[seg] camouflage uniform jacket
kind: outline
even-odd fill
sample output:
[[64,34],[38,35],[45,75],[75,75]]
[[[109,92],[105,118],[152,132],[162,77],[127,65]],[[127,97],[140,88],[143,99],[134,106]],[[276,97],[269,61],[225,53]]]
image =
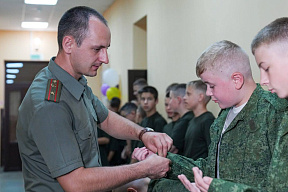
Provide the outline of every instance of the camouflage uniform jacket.
[[[168,176],[171,179],[177,180],[177,175],[184,173],[192,182],[194,179],[193,172],[191,171],[192,167],[197,166],[203,171],[203,175],[214,178],[209,188],[209,191],[233,192],[234,191],[288,191],[288,183],[287,179],[288,173],[288,112],[287,101],[284,99],[280,99],[275,95],[263,90],[258,84],[246,105],[242,110],[235,118],[223,134],[219,154],[219,175],[221,179],[216,179],[216,173],[217,147],[226,117],[230,109],[223,110],[215,120],[210,129],[211,139],[211,143],[209,147],[209,153],[207,159],[198,159],[195,161],[178,155],[170,154],[167,156],[173,162],[171,171]],[[177,188],[174,180],[173,185]]]

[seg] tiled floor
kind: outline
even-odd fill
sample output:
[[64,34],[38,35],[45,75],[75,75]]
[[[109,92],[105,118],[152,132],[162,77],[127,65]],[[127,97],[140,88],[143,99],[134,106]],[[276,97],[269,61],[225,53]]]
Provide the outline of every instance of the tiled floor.
[[25,192],[24,188],[24,184],[22,176],[22,172],[2,172],[0,169],[0,192]]

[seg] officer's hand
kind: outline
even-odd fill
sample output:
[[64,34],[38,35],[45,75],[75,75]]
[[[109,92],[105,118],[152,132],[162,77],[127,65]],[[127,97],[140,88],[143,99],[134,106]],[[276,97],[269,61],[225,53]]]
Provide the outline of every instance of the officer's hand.
[[159,156],[155,154],[150,154],[145,160],[141,161],[142,166],[145,166],[147,171],[147,177],[149,177],[151,179],[156,179],[161,178],[166,176],[168,171],[170,170],[170,166],[171,162],[169,159],[162,157]]
[[147,132],[142,136],[142,140],[145,146],[152,151],[162,157],[166,157],[167,153],[170,149],[173,143],[173,141],[168,135],[164,133],[152,132]]

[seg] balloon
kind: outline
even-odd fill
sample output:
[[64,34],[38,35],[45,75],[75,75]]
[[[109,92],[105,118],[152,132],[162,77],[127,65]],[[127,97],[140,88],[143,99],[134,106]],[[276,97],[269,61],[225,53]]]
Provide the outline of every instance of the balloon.
[[111,87],[107,90],[106,95],[109,101],[114,97],[120,98],[121,97],[120,90],[118,88],[114,87]]
[[107,84],[111,87],[115,87],[118,83],[119,79],[119,77],[116,70],[110,68],[106,70],[103,73],[102,77],[103,83]]
[[104,83],[103,85],[102,83],[101,90],[102,93],[105,97],[106,95],[107,90],[111,87],[110,86]]

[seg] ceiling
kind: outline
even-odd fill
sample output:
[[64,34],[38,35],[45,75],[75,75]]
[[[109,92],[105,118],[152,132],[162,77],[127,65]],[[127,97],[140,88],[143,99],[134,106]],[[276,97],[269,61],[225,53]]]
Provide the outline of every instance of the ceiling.
[[57,26],[60,19],[63,14],[69,9],[75,6],[87,6],[91,7],[95,9],[102,14],[107,9],[112,5],[115,0],[58,0],[58,2],[55,6],[47,5],[29,5],[24,3],[24,0],[0,0],[0,30],[18,30],[25,31],[38,30],[36,29],[25,29],[21,28],[21,21],[31,21],[48,22],[49,24],[48,28],[44,29],[41,29],[41,31],[57,31]]

